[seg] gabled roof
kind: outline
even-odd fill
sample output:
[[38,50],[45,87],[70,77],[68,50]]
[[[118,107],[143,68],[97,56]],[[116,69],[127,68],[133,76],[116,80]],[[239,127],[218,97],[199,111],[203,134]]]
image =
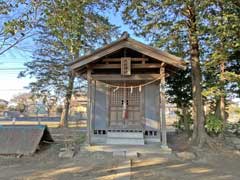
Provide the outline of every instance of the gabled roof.
[[113,42],[94,51],[90,54],[81,57],[77,60],[70,63],[69,65],[70,65],[72,70],[83,67],[88,64],[93,62],[105,56],[113,53],[119,50],[124,48],[128,48],[136,51],[150,57],[170,65],[180,69],[185,69],[186,67],[186,63],[180,58],[169,53],[161,51],[162,50],[147,45],[135,40],[131,38],[127,35],[126,35],[116,41]]

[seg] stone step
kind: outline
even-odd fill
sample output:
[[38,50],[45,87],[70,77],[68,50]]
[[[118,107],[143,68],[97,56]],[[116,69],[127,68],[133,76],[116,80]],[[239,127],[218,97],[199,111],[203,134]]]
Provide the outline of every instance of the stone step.
[[125,137],[127,138],[121,137],[107,137],[107,144],[113,144],[117,145],[115,144],[124,145],[144,145],[144,138],[142,137],[143,138],[139,138]]
[[144,132],[107,132],[107,137],[110,138],[135,138],[135,139],[137,138],[142,139],[144,138],[143,133]]

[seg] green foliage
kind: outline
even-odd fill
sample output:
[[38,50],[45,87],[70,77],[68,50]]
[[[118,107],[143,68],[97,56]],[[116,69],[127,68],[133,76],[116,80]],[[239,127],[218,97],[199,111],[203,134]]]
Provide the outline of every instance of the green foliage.
[[240,5],[233,0],[221,0],[213,3],[209,7],[208,11],[208,15],[204,15],[205,23],[203,26],[203,34],[207,34],[201,38],[205,41],[205,46],[209,49],[204,52],[207,60],[204,64],[204,73],[205,81],[204,86],[205,88],[203,94],[205,96],[210,100],[215,99],[216,103],[220,97],[236,96],[240,96],[239,89],[240,80],[239,61],[239,56],[237,55],[240,47],[240,34],[239,32],[240,26],[239,22],[240,18]]
[[174,76],[170,76],[167,80],[166,92],[168,99],[169,102],[172,103],[176,104],[178,108],[188,107],[191,105],[192,95],[192,87],[191,81],[190,70],[188,69],[184,71],[180,71]]
[[56,0],[52,1],[44,1],[41,6],[42,14],[38,28],[39,37],[35,41],[37,45],[32,61],[25,64],[27,69],[19,74],[20,77],[30,76],[36,78],[35,82],[30,83],[29,87],[35,94],[42,95],[44,91],[49,94],[54,94],[61,98],[64,98],[64,115],[61,120],[66,127],[67,125],[71,96],[74,90],[74,86],[75,78],[69,68],[68,63],[76,60],[81,56],[91,51],[97,47],[112,41],[118,31],[117,32],[117,27],[109,23],[107,18],[101,15],[100,14],[101,7],[98,1],[92,0],[79,1],[79,0]]
[[190,70],[188,69],[184,71],[180,71],[174,76],[170,76],[167,80],[167,86],[166,91],[168,102],[175,104],[176,104],[177,108],[182,110],[181,111],[177,111],[175,112],[178,117],[179,120],[175,123],[175,126],[179,129],[183,130],[190,134],[190,128],[193,123],[193,121],[191,117],[191,110],[192,90],[192,86],[191,81]]
[[44,17],[46,21],[46,26],[51,29],[51,33],[60,41],[64,49],[67,49],[68,53],[72,56],[71,60],[75,60],[79,55],[79,53],[84,54],[88,51],[94,49],[100,45],[111,41],[115,34],[117,27],[110,24],[107,18],[99,14],[99,11],[104,10],[104,5],[100,1],[92,0],[87,0],[83,1],[73,0],[70,1],[66,0],[55,0],[54,2],[46,2],[44,12]]
[[11,106],[8,107],[8,111],[17,111],[16,107],[11,105]]
[[0,112],[6,110],[7,106],[8,105],[2,104],[0,104]]
[[86,138],[86,134],[84,133],[79,133],[79,135],[75,137],[75,141],[74,139],[75,144],[83,144],[85,142]]
[[211,134],[218,134],[223,132],[223,121],[219,119],[214,115],[213,114],[209,114],[206,119],[206,122],[205,127],[208,133]]
[[42,6],[43,12],[43,16],[38,27],[39,36],[35,40],[37,46],[33,57],[33,61],[26,63],[25,66],[27,67],[26,71],[21,72],[19,76],[23,77],[27,76],[34,77],[37,81],[30,83],[30,87],[33,92],[40,94],[43,92],[52,93],[56,94],[61,97],[65,97],[73,92],[72,85],[73,81],[73,77],[67,64],[68,63],[77,59],[81,56],[85,54],[99,46],[111,41],[116,35],[118,31],[116,26],[110,24],[106,18],[98,14],[97,5],[95,1],[88,0],[79,2],[78,0],[67,1],[67,0],[62,1],[57,0],[53,1],[47,1]]
[[[164,50],[168,50],[170,52],[176,52],[177,55],[190,60],[191,70],[191,76],[188,76],[193,80],[187,83],[193,86],[192,91],[194,97],[193,100],[193,117],[196,123],[196,128],[194,128],[195,137],[194,141],[200,142],[203,134],[204,128],[201,122],[204,121],[202,94],[202,81],[200,65],[200,57],[203,57],[200,46],[200,36],[202,32],[202,19],[201,12],[207,9],[209,4],[205,1],[193,1],[161,0],[157,1],[153,0],[149,1],[142,0],[138,1],[125,0],[123,1],[118,1],[120,6],[122,7],[123,17],[124,21],[129,24],[136,34],[144,37],[156,46]],[[175,51],[177,47],[181,49]],[[178,86],[182,86],[180,82]]]
[[[239,56],[232,57],[238,51],[240,42],[240,35],[239,31],[240,27],[240,8],[239,3],[233,0],[205,1],[182,1],[170,0],[148,1],[142,0],[138,1],[124,0],[119,2],[118,6],[120,10],[122,9],[124,21],[129,24],[136,34],[144,37],[154,45],[170,52],[181,46],[180,50],[172,52],[185,52],[175,54],[190,59],[193,95],[193,116],[195,120],[196,124],[195,132],[203,131],[202,120],[204,120],[202,94],[205,96],[206,102],[212,103],[214,108],[212,112],[216,112],[224,120],[225,106],[226,102],[222,102],[229,96],[240,96],[239,73]],[[183,99],[191,96],[182,96],[181,88],[187,87],[184,81],[181,83],[181,78],[177,75],[172,78],[176,78],[175,88],[170,88],[169,102],[177,102],[178,106],[185,103]],[[202,70],[204,70],[204,76],[202,79]],[[202,93],[202,86],[205,88]]]
[[17,110],[18,111],[22,113],[25,112],[26,108],[26,105],[23,103],[18,103],[16,108]]
[[180,130],[186,131],[186,128],[184,124],[184,118],[186,118],[187,122],[187,124],[191,129],[191,127],[193,124],[193,119],[191,118],[191,114],[189,113],[187,113],[186,117],[184,117],[182,113],[179,111],[175,111],[175,113],[178,117],[178,121],[175,121],[173,125],[175,127]]
[[37,19],[39,15],[39,8],[38,8],[42,1],[17,0],[13,0],[15,1],[0,1],[0,20],[1,18],[0,25],[0,55],[4,53],[10,49],[15,47],[21,42],[30,37],[34,35],[33,30],[33,29],[37,23]]

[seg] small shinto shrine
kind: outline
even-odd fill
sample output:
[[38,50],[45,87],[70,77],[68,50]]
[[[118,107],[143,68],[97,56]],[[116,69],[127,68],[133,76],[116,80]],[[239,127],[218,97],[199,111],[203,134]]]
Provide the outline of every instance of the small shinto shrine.
[[156,48],[146,45],[131,38],[126,32],[120,39],[97,50],[71,63],[71,70],[78,76],[82,76],[88,80],[88,119],[87,123],[88,127],[88,144],[123,144],[142,145],[155,142],[160,143],[163,148],[167,148],[166,124],[165,107],[166,102],[165,97],[165,78],[174,74],[177,70],[186,68],[185,62],[180,58],[165,52],[163,52]]

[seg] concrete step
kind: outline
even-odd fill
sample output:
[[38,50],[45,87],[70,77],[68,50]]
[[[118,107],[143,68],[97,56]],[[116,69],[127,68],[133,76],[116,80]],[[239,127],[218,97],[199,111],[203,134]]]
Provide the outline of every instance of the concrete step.
[[107,144],[114,144],[131,145],[144,145],[144,137],[143,132],[124,132],[112,131],[108,131],[107,134]]
[[144,139],[142,138],[134,138],[128,137],[130,138],[113,137],[107,137],[107,144],[124,145],[144,145]]
[[143,133],[144,132],[107,132],[107,137],[110,138],[138,138],[142,139],[144,138]]

